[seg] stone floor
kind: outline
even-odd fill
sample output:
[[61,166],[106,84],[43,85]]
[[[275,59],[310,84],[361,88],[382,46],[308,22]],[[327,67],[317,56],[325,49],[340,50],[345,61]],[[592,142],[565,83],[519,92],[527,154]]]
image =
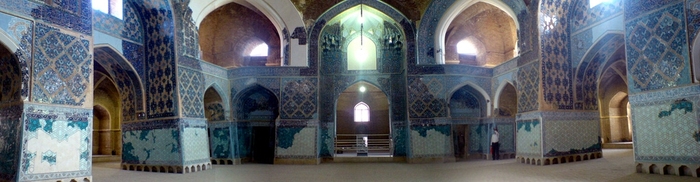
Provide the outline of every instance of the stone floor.
[[436,164],[377,163],[323,163],[319,165],[278,165],[248,164],[228,166],[214,165],[214,169],[190,174],[170,174],[119,170],[119,163],[94,163],[93,168],[93,179],[100,182],[123,181],[631,181],[674,181],[678,182],[687,181],[700,181],[700,178],[635,173],[635,168],[632,149],[604,149],[603,154],[604,158],[586,161],[545,166],[535,166],[518,163],[513,159],[494,161],[484,160]]

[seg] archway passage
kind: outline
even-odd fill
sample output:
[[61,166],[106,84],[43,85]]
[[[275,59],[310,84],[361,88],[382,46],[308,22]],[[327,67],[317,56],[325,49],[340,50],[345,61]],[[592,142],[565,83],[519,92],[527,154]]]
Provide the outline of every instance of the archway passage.
[[210,157],[213,164],[218,164],[215,159],[228,159],[233,158],[230,144],[231,142],[231,132],[229,127],[212,127],[214,123],[219,122],[226,122],[224,104],[220,94],[213,87],[209,87],[205,92],[203,101],[204,105],[205,116],[209,127],[207,132],[210,145]]
[[484,158],[488,151],[489,147],[487,142],[490,132],[487,125],[479,121],[486,116],[487,103],[484,97],[474,88],[472,86],[466,85],[455,91],[451,96],[449,102],[449,114],[453,122],[452,126],[454,155],[457,160],[461,160],[473,158],[475,159]]
[[238,100],[237,115],[239,122],[247,123],[249,127],[246,129],[249,134],[244,141],[240,142],[245,147],[243,153],[245,160],[250,162],[272,164],[274,161],[276,134],[275,121],[279,115],[279,102],[275,95],[266,88],[257,85],[249,88],[241,94]]
[[632,124],[630,118],[628,92],[625,70],[625,60],[617,60],[607,66],[601,76],[599,88],[606,88],[599,90],[601,121],[601,137],[604,148],[632,148]]
[[22,75],[17,57],[9,50],[4,47],[4,45],[0,44],[0,181],[14,181],[17,174],[20,157],[18,155],[21,148],[20,143],[22,124],[22,100],[20,95],[20,91],[22,87]]
[[94,65],[95,71],[94,92],[93,111],[94,115],[93,124],[93,161],[101,162],[106,161],[118,161],[121,153],[122,145],[121,138],[122,104],[120,94],[113,79],[103,65],[96,61]]
[[502,88],[499,95],[497,97],[496,109],[494,110],[493,119],[495,127],[498,129],[500,137],[499,140],[500,146],[499,159],[503,159],[514,158],[516,149],[515,141],[517,132],[516,131],[516,116],[518,109],[518,102],[517,93],[516,89],[514,85],[510,83],[506,83]]
[[338,98],[336,104],[336,122],[335,157],[350,157],[359,156],[382,157],[391,157],[392,147],[391,142],[389,102],[387,97],[382,90],[375,86],[366,82],[359,82],[350,86],[341,93]]

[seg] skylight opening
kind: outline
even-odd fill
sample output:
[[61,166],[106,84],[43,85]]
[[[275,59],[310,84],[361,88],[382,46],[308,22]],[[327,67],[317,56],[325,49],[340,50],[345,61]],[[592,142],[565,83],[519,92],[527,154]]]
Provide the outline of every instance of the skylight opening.
[[249,56],[268,56],[268,45],[264,43],[262,43],[254,48],[251,52]]
[[458,54],[473,55],[477,55],[478,52],[475,46],[471,42],[466,40],[461,40],[463,41],[458,42],[457,46],[456,44]]
[[120,19],[123,19],[123,1],[121,0],[92,0],[92,8],[95,10],[103,12],[107,14],[109,14],[116,17]]

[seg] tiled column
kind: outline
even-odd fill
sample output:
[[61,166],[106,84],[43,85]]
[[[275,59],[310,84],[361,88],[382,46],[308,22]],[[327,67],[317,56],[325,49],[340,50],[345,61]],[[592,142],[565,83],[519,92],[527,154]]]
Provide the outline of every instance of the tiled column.
[[697,176],[697,167],[700,162],[700,147],[698,113],[692,106],[698,105],[700,90],[696,85],[692,85],[691,62],[689,55],[690,45],[697,33],[700,11],[697,7],[699,2],[695,0],[689,1],[660,1],[644,0],[642,1],[625,1],[625,28],[627,64],[627,69],[629,81],[631,116],[633,128],[633,138],[637,173],[646,173]]

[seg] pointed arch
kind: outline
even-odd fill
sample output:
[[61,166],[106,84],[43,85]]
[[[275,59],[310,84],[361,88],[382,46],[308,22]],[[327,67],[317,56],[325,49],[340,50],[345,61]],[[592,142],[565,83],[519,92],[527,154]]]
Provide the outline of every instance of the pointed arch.
[[[302,66],[306,64],[302,58],[306,58],[306,54],[307,46],[304,44],[291,44],[291,40],[289,40],[290,33],[295,30],[296,27],[305,27],[303,19],[296,9],[294,4],[290,1],[268,0],[255,1],[237,0],[209,0],[197,1],[191,0],[189,6],[192,11],[192,17],[195,21],[195,25],[199,27],[204,18],[216,9],[230,3],[235,3],[243,6],[267,17],[273,24],[279,36],[279,42],[284,42],[289,43],[291,50],[285,50],[285,45],[281,43],[280,49],[282,60],[288,59],[293,62],[286,65],[298,66]],[[292,58],[285,57],[285,51],[289,51],[289,57]]]
[[[445,44],[446,36],[448,29],[450,25],[458,15],[468,8],[477,3],[482,2],[496,7],[504,12],[512,19],[515,24],[516,31],[520,30],[519,22],[517,18],[517,14],[511,9],[509,5],[499,0],[466,0],[462,1],[455,1],[444,13],[440,19],[435,30],[436,34],[434,34],[435,45],[434,46],[437,53],[435,56],[435,60],[437,64],[445,64]],[[515,46],[515,52],[517,52],[517,46]]]
[[265,87],[258,84],[254,84],[244,89],[237,93],[234,100],[235,108],[235,118],[239,121],[246,121],[257,118],[251,118],[252,115],[256,115],[268,117],[273,117],[271,118],[262,118],[265,119],[271,119],[273,120],[279,116],[279,107],[280,101],[274,93],[269,89]]
[[[206,87],[205,91],[202,96],[203,100],[203,106],[205,109],[206,118],[210,119],[211,114],[216,114],[219,118],[211,121],[220,121],[229,119],[230,111],[229,99],[226,99],[223,90],[217,83],[213,83]],[[221,108],[217,108],[220,106],[210,105],[211,104],[215,104],[216,101],[220,102]],[[213,109],[217,112],[223,112],[221,113],[210,113]],[[211,98],[210,94],[215,94],[216,98]]]
[[483,117],[490,116],[491,116],[493,108],[492,109],[492,104],[489,104],[491,100],[489,94],[481,87],[471,82],[467,81],[454,87],[448,92],[447,96],[450,98],[458,91],[466,86],[470,87],[479,93],[480,93],[480,95],[479,99],[483,99],[485,105],[483,106],[486,106],[485,110],[485,114],[487,114]]
[[598,109],[597,96],[598,84],[600,83],[601,75],[605,69],[607,69],[615,60],[624,59],[625,44],[624,39],[624,33],[617,31],[609,31],[602,36],[588,49],[580,62],[576,67],[573,81],[574,91],[573,100],[575,109],[586,109],[593,110]]
[[113,47],[107,44],[100,44],[94,47],[94,61],[102,66],[107,72],[117,87],[122,103],[122,119],[125,121],[133,121],[139,119],[145,119],[141,113],[145,112],[145,108],[144,95],[145,91],[142,82],[133,66],[128,62],[126,58]]
[[[404,46],[406,50],[415,50],[415,44],[411,44],[415,39],[414,26],[409,19],[398,10],[383,2],[379,1],[346,0],[337,4],[330,9],[323,13],[311,27],[308,31],[310,47],[319,47],[321,39],[322,28],[325,28],[327,23],[346,10],[361,4],[364,6],[375,9],[383,13],[393,21],[398,24],[397,28],[403,33],[403,39],[406,43]],[[309,49],[308,53],[309,57],[309,68],[318,69],[318,66],[322,58],[319,50],[313,50]],[[405,64],[406,60],[415,60],[415,54],[411,53],[405,53],[405,59],[401,64]]]
[[501,93],[507,85],[510,85],[516,88],[515,85],[512,80],[504,80],[506,81],[502,81],[497,88],[495,93],[494,94],[494,100],[493,98],[494,104],[494,108],[498,108],[498,104],[500,99],[499,97],[501,94]]

